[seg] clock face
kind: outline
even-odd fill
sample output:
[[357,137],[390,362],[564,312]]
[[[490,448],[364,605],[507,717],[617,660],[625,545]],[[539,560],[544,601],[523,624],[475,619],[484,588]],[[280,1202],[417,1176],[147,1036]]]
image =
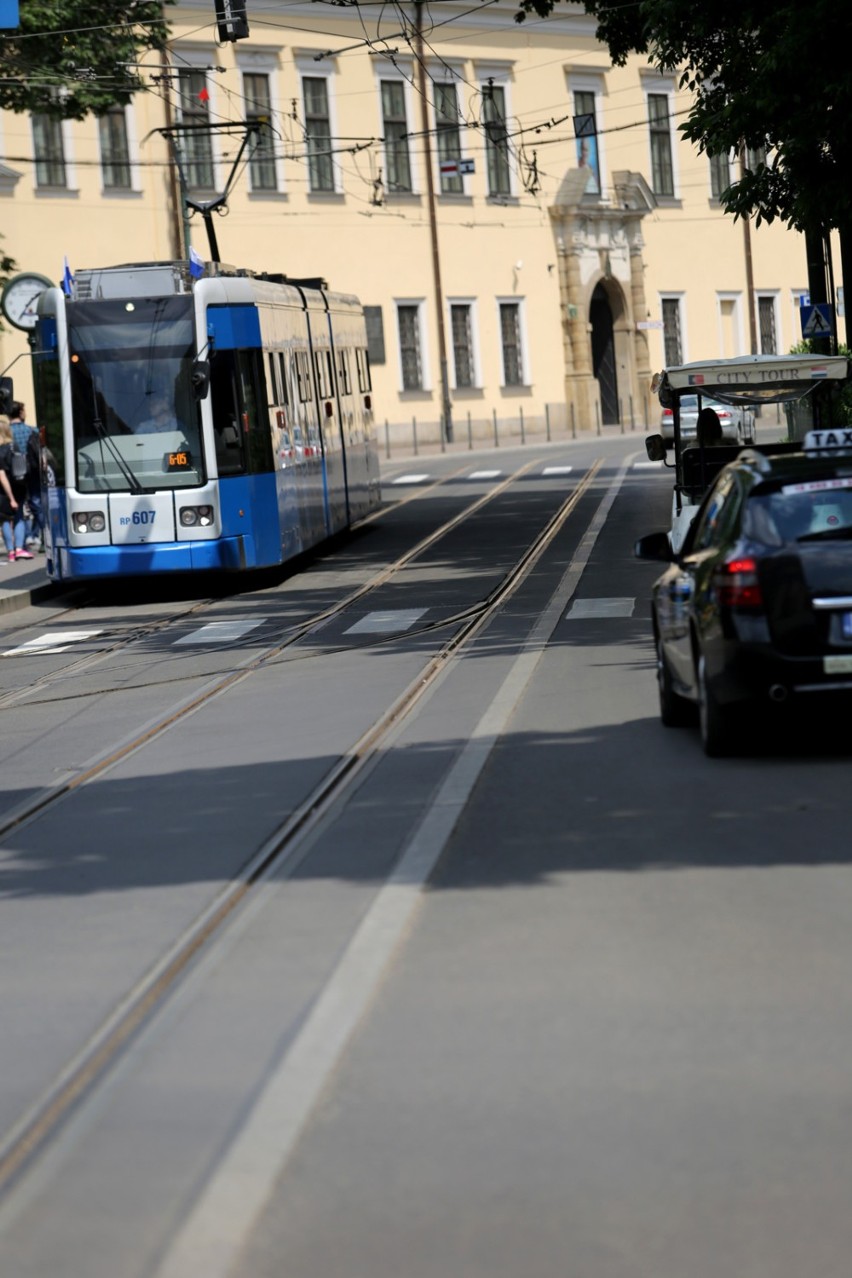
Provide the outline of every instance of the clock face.
[[32,273],[16,275],[5,285],[0,303],[4,315],[13,326],[27,331],[34,329],[36,323],[38,299],[47,288],[53,287],[52,281],[43,276]]

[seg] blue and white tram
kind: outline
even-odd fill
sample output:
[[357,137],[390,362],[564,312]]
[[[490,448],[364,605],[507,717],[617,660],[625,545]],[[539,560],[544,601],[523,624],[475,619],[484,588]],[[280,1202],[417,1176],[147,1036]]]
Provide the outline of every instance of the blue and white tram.
[[43,440],[47,571],[57,581],[182,571],[241,570],[277,565],[362,518],[380,502],[378,457],[374,441],[370,373],[363,311],[356,298],[327,291],[321,281],[292,281],[208,263],[203,277],[194,279],[186,262],[166,262],[78,271],[70,296],[51,288],[41,296],[33,349],[36,409]]

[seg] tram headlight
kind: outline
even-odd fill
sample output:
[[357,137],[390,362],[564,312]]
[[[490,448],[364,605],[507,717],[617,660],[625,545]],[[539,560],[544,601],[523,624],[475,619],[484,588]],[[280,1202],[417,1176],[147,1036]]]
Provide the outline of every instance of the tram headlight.
[[82,534],[91,533],[100,533],[104,531],[106,526],[106,518],[104,513],[99,511],[91,512],[74,512],[73,517],[74,532]]
[[210,527],[213,523],[214,514],[212,506],[206,505],[199,506],[185,506],[180,508],[179,515],[180,524],[184,527]]

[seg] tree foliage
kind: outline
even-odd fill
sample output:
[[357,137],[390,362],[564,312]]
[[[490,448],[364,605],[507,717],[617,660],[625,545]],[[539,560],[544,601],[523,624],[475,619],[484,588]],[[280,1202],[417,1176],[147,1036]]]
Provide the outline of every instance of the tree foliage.
[[[693,91],[693,104],[680,131],[710,155],[766,147],[768,159],[736,179],[721,200],[736,217],[756,214],[757,222],[778,219],[802,231],[842,226],[852,223],[852,128],[852,81],[848,61],[852,32],[852,6],[829,0],[689,0],[643,0],[631,5],[619,0],[584,0],[584,8],[598,19],[597,37],[608,46],[613,62],[622,66],[631,53],[641,54],[662,71],[676,75],[680,85]],[[520,0],[519,21],[529,12],[547,17],[558,0]]]
[[145,88],[136,66],[145,50],[161,47],[169,33],[164,17],[164,5],[174,4],[177,0],[109,0],[25,0],[20,6],[20,28],[0,38],[0,106],[14,112],[41,112],[60,118],[81,119],[90,114],[102,114],[114,104],[126,104],[134,93]]

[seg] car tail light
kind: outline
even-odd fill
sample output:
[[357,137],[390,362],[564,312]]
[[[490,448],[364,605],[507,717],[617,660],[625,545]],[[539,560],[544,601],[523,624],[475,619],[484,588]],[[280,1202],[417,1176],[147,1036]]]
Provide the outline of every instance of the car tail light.
[[673,411],[668,408],[664,408],[662,414],[662,418],[669,418],[673,417]]
[[762,594],[757,575],[757,562],[752,558],[739,558],[722,563],[714,572],[714,584],[718,601],[721,606],[751,609],[759,609],[763,607]]

